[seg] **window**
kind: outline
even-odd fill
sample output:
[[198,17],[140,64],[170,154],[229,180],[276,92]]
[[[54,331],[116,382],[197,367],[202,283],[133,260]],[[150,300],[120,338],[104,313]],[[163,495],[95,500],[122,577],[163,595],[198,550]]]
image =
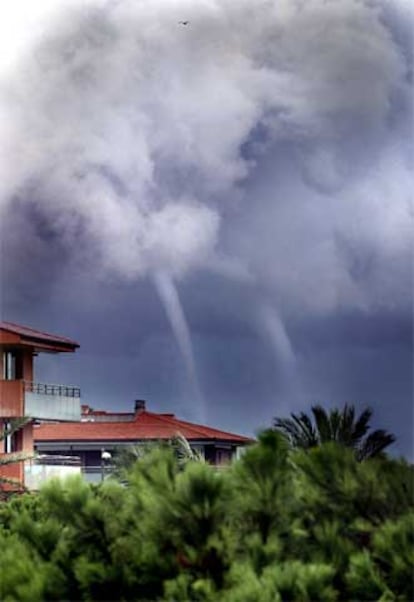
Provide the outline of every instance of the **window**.
[[22,368],[22,359],[21,354],[13,350],[4,351],[3,356],[3,380],[15,380],[21,378]]
[[231,462],[232,458],[232,454],[231,449],[222,449],[218,448],[216,452],[216,463],[221,465],[222,464],[227,464]]
[[11,429],[11,424],[12,423],[8,422],[4,424],[4,432],[5,436],[4,441],[4,453],[12,453],[20,450],[22,445],[21,436],[21,431],[16,431],[11,434],[5,434]]

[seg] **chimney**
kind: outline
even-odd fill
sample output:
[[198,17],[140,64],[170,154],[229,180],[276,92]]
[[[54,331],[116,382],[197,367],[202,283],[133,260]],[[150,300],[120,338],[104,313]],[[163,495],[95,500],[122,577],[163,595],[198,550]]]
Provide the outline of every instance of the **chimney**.
[[141,399],[137,400],[135,400],[135,414],[138,414],[146,410],[146,401]]

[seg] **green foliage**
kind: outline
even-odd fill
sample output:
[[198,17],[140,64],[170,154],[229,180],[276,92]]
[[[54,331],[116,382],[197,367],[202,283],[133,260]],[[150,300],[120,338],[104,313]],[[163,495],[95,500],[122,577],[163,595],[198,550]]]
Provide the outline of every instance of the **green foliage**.
[[381,429],[370,432],[370,420],[372,416],[372,410],[367,408],[356,418],[354,405],[345,404],[342,410],[332,409],[329,413],[320,405],[311,406],[312,418],[303,412],[296,414],[292,413],[290,418],[275,418],[274,423],[275,429],[282,433],[293,447],[307,449],[330,442],[334,442],[353,449],[358,460],[362,460],[380,455],[385,449],[395,441],[395,436]]
[[116,452],[112,461],[112,468],[111,472],[114,477],[126,483],[128,482],[129,476],[131,470],[138,460],[140,460],[157,449],[168,449],[172,450],[178,464],[182,469],[189,462],[193,462],[204,463],[204,459],[200,452],[193,450],[186,438],[178,434],[167,442],[163,441],[150,443],[145,445],[133,445],[122,448]]
[[281,598],[275,587],[272,579],[267,574],[263,575],[256,572],[250,563],[246,562],[242,562],[233,564],[229,573],[227,586],[221,598],[224,602],[282,602]]
[[185,462],[173,446],[155,447],[124,467],[120,480],[108,479],[98,486],[89,485],[79,478],[51,481],[37,494],[25,494],[0,505],[0,599],[7,601],[90,600],[198,602],[297,602],[355,600],[410,601],[414,599],[412,574],[414,548],[413,467],[404,461],[378,457],[359,462],[353,450],[332,441],[308,450],[292,449],[280,433],[266,430],[241,459],[225,471],[220,471],[185,454]]
[[390,520],[386,521],[373,535],[372,555],[375,560],[376,564],[380,567],[382,575],[388,586],[393,591],[400,591],[403,596],[408,600],[414,600],[414,513],[411,512],[400,517],[396,521]]
[[154,445],[149,444],[147,445],[132,445],[121,448],[115,452],[111,462],[111,476],[123,482],[128,483],[131,469],[132,470],[136,463],[150,453],[155,449]]
[[39,565],[36,556],[29,547],[14,534],[6,533],[0,531],[0,599],[4,602],[14,602],[17,600],[23,602],[41,602],[44,598],[46,572]]
[[332,585],[332,579],[334,572],[333,567],[328,565],[309,563],[305,564],[298,561],[288,561],[274,568],[270,567],[265,570],[264,575],[268,574],[274,582],[276,589],[282,600],[299,600],[305,602],[330,602],[336,599],[336,593]]
[[204,463],[205,461],[203,457],[200,452],[193,450],[190,445],[186,438],[180,434],[178,434],[171,439],[169,443],[172,448],[176,458],[179,465],[183,467],[189,462],[193,462]]
[[351,556],[349,563],[349,569],[346,575],[346,582],[349,595],[352,599],[363,601],[382,600],[390,600],[394,599],[391,592],[387,588],[382,579],[379,571],[368,551],[364,550]]
[[337,599],[337,595],[332,585],[332,580],[334,569],[328,565],[311,563],[305,564],[299,561],[287,561],[267,566],[259,576],[249,564],[234,565],[229,576],[229,588],[225,591],[222,599],[226,602],[270,602],[286,600],[292,600],[300,602],[330,602]]
[[262,433],[259,438],[259,444],[250,448],[244,455],[242,461],[237,464],[234,469],[233,486],[237,503],[233,504],[237,522],[242,532],[251,533],[258,530],[262,544],[266,543],[268,537],[272,530],[278,526],[282,531],[287,522],[287,514],[288,506],[291,502],[292,473],[288,468],[288,447],[285,440],[278,433],[269,430]]

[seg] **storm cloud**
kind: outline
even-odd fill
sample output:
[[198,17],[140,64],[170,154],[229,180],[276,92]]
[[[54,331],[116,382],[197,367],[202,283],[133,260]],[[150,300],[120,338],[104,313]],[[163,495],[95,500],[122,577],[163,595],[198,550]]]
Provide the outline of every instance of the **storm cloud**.
[[[376,3],[353,0],[267,1],[112,1],[62,2],[34,11],[33,32],[20,47],[15,62],[3,69],[0,85],[0,212],[2,223],[2,316],[78,338],[83,350],[65,368],[97,406],[129,406],[132,397],[148,396],[159,406],[250,433],[276,415],[309,406],[309,402],[370,404],[402,440],[401,449],[408,453],[411,435],[404,425],[412,420],[412,241],[411,40],[407,25],[413,18],[408,2]],[[44,363],[44,377],[67,377],[56,372],[59,358]]]

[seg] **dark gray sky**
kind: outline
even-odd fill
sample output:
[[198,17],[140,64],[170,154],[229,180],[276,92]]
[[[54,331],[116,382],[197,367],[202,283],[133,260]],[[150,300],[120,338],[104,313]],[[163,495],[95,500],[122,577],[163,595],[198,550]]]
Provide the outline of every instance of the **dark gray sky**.
[[75,338],[82,346],[73,357],[38,357],[37,380],[80,384],[84,401],[97,408],[130,409],[135,398],[146,398],[151,408],[248,434],[270,424],[273,416],[310,408],[315,401],[333,407],[349,402],[375,409],[375,424],[397,433],[396,452],[412,456],[413,406],[412,283],[412,10],[408,2],[254,0],[193,2],[73,0],[21,2],[9,10],[0,65],[0,115],[1,317]]

